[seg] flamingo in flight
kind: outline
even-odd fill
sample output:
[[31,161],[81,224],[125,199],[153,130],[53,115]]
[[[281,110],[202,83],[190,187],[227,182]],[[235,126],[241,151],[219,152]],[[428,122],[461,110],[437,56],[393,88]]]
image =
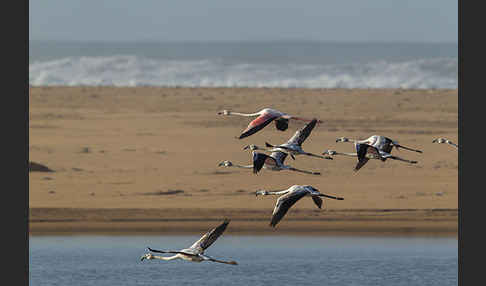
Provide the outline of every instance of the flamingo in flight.
[[321,209],[323,202],[322,197],[330,198],[337,200],[343,200],[343,198],[323,194],[313,187],[308,185],[294,185],[283,191],[272,191],[260,190],[255,193],[256,196],[261,195],[263,196],[268,195],[282,195],[277,200],[273,212],[270,224],[270,226],[275,227],[278,223],[285,215],[292,206],[303,197],[310,196],[318,208]]
[[398,157],[391,154],[378,149],[377,147],[363,143],[355,143],[356,153],[347,153],[337,152],[333,150],[326,150],[321,154],[330,156],[337,155],[341,155],[353,157],[358,157],[358,162],[354,169],[355,173],[367,163],[369,159],[378,159],[384,162],[386,159],[390,159],[397,160],[405,162],[416,165],[417,161],[409,160]]
[[[257,132],[262,129],[273,121],[275,121],[275,125],[278,130],[283,131],[288,130],[288,123],[290,119],[299,120],[308,122],[312,120],[303,118],[290,115],[274,109],[268,108],[264,108],[258,112],[249,114],[236,112],[225,110],[218,112],[218,115],[236,115],[248,117],[252,117],[257,116],[257,118],[250,122],[246,129],[242,132],[238,139],[242,139],[251,135]],[[320,120],[317,122],[322,123]]]
[[394,146],[398,151],[400,147],[406,150],[413,151],[419,153],[424,153],[420,150],[412,149],[412,148],[401,145],[396,141],[384,136],[377,135],[373,135],[368,138],[363,140],[349,139],[345,137],[341,137],[336,139],[336,142],[347,142],[362,143],[370,145],[378,148],[378,149],[387,153],[391,153],[391,152]]
[[152,260],[150,259],[171,260],[180,259],[193,262],[201,262],[206,261],[237,265],[237,262],[233,261],[225,261],[216,259],[208,256],[204,254],[205,250],[213,244],[222,234],[224,232],[230,221],[231,220],[225,219],[224,222],[217,227],[212,229],[203,235],[201,238],[188,248],[180,250],[169,250],[165,251],[148,248],[149,251],[158,253],[175,254],[175,255],[167,257],[153,255],[152,253],[148,253],[141,256],[142,261],[145,259]]
[[309,174],[316,175],[320,175],[320,172],[315,172],[297,169],[288,165],[285,165],[284,162],[288,154],[280,151],[274,151],[269,155],[252,151],[253,165],[242,165],[234,164],[230,161],[226,160],[221,162],[218,166],[231,167],[236,167],[240,168],[253,169],[253,173],[256,174],[263,168],[274,171],[288,170],[293,171]]
[[302,144],[308,137],[316,125],[318,120],[314,119],[304,127],[296,131],[295,133],[287,142],[280,145],[273,145],[267,142],[265,142],[266,147],[271,147],[271,149],[267,149],[259,147],[255,145],[248,145],[244,147],[244,149],[261,150],[270,152],[279,151],[289,154],[291,158],[295,160],[295,156],[300,155],[304,155],[316,157],[326,159],[332,160],[332,157],[319,155],[306,152],[302,149]]
[[447,139],[443,138],[437,138],[432,141],[432,143],[445,144],[443,143],[448,144],[456,148],[457,150],[459,147],[459,146],[451,141]]

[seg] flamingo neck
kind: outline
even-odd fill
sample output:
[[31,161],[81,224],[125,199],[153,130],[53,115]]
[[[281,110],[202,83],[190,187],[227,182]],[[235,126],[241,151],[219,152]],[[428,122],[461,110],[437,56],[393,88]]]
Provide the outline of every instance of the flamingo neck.
[[165,260],[167,261],[172,260],[179,259],[180,257],[177,253],[176,255],[168,257],[158,256],[153,255],[152,257],[156,259]]
[[335,155],[342,155],[346,156],[355,157],[357,156],[357,153],[344,153],[336,152]]
[[282,191],[268,191],[268,193],[266,194],[273,195],[280,195],[285,194],[289,192],[288,190],[284,190]]
[[261,114],[259,113],[251,113],[251,114],[236,112],[230,111],[229,110],[228,115],[236,115],[249,117],[253,116],[257,116]]
[[249,168],[253,168],[253,165],[244,165],[234,164],[231,166],[239,168],[243,168],[247,169]]

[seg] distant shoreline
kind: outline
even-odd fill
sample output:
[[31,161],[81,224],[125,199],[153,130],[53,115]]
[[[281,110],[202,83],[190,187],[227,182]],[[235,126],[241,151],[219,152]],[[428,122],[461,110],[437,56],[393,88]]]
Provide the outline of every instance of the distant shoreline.
[[271,211],[267,210],[219,209],[200,209],[196,210],[180,209],[83,209],[58,208],[30,208],[29,229],[29,235],[66,234],[162,234],[167,235],[200,233],[209,226],[221,220],[225,217],[232,219],[232,229],[230,233],[241,235],[279,235],[283,234],[302,235],[331,235],[374,236],[457,236],[458,209],[439,209],[421,210],[417,209],[347,210],[330,210],[325,212],[316,219],[314,210],[291,210],[285,219],[274,229],[268,226]]

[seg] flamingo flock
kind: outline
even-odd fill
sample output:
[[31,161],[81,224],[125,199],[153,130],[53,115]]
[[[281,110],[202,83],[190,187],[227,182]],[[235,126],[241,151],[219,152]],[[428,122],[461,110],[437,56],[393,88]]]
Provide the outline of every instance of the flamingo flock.
[[[353,143],[355,152],[338,152],[334,150],[326,150],[320,154],[311,153],[303,150],[302,145],[317,126],[323,122],[315,118],[309,119],[292,115],[270,108],[265,108],[255,113],[244,113],[225,110],[220,111],[217,115],[231,116],[255,117],[236,139],[244,139],[258,132],[268,125],[273,121],[277,130],[284,131],[288,130],[290,120],[297,120],[308,123],[302,128],[297,130],[289,140],[281,144],[271,144],[265,141],[265,148],[252,144],[247,145],[242,149],[251,151],[252,164],[246,165],[232,163],[229,159],[218,163],[218,167],[233,167],[253,170],[253,174],[258,174],[263,169],[274,171],[286,170],[313,175],[321,175],[321,172],[298,169],[285,163],[286,158],[290,155],[291,159],[296,160],[296,156],[311,157],[329,160],[333,160],[334,156],[353,157],[358,159],[353,169],[355,173],[365,166],[370,159],[375,159],[384,162],[388,159],[396,160],[410,164],[417,164],[417,161],[405,159],[391,154],[393,149],[402,149],[418,153],[423,153],[423,151],[402,145],[397,141],[381,135],[373,135],[365,139],[350,139],[346,137],[337,138],[336,142],[346,142]],[[220,237],[227,227],[231,220],[225,219],[220,225],[210,230],[188,248],[180,250],[158,250],[147,247],[150,252],[141,256],[141,260],[151,260],[156,259],[169,261],[178,259],[193,262],[201,262],[205,261],[221,263],[232,265],[239,265],[236,261],[228,261],[216,259],[206,255],[204,251]],[[344,198],[322,193],[315,187],[308,185],[293,185],[286,189],[278,191],[257,190],[254,196],[278,195],[268,226],[275,228],[293,206],[304,197],[310,197],[320,210],[323,205],[323,198],[335,200],[344,200]],[[458,145],[445,138],[436,138],[431,143],[446,144],[458,149]],[[159,256],[151,253],[174,254],[171,256]]]

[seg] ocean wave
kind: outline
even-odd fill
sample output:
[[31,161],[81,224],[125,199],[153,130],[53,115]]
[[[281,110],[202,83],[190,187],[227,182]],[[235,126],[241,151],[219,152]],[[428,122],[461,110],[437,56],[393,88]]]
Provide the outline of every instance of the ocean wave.
[[72,57],[40,62],[29,63],[29,83],[33,86],[153,86],[208,87],[293,87],[316,88],[414,88],[418,89],[437,88],[458,88],[458,58],[436,58],[397,62],[383,61],[378,61],[362,64],[353,64],[331,65],[243,63],[238,64],[226,63],[222,60],[165,60],[126,55],[117,55],[106,57]]

